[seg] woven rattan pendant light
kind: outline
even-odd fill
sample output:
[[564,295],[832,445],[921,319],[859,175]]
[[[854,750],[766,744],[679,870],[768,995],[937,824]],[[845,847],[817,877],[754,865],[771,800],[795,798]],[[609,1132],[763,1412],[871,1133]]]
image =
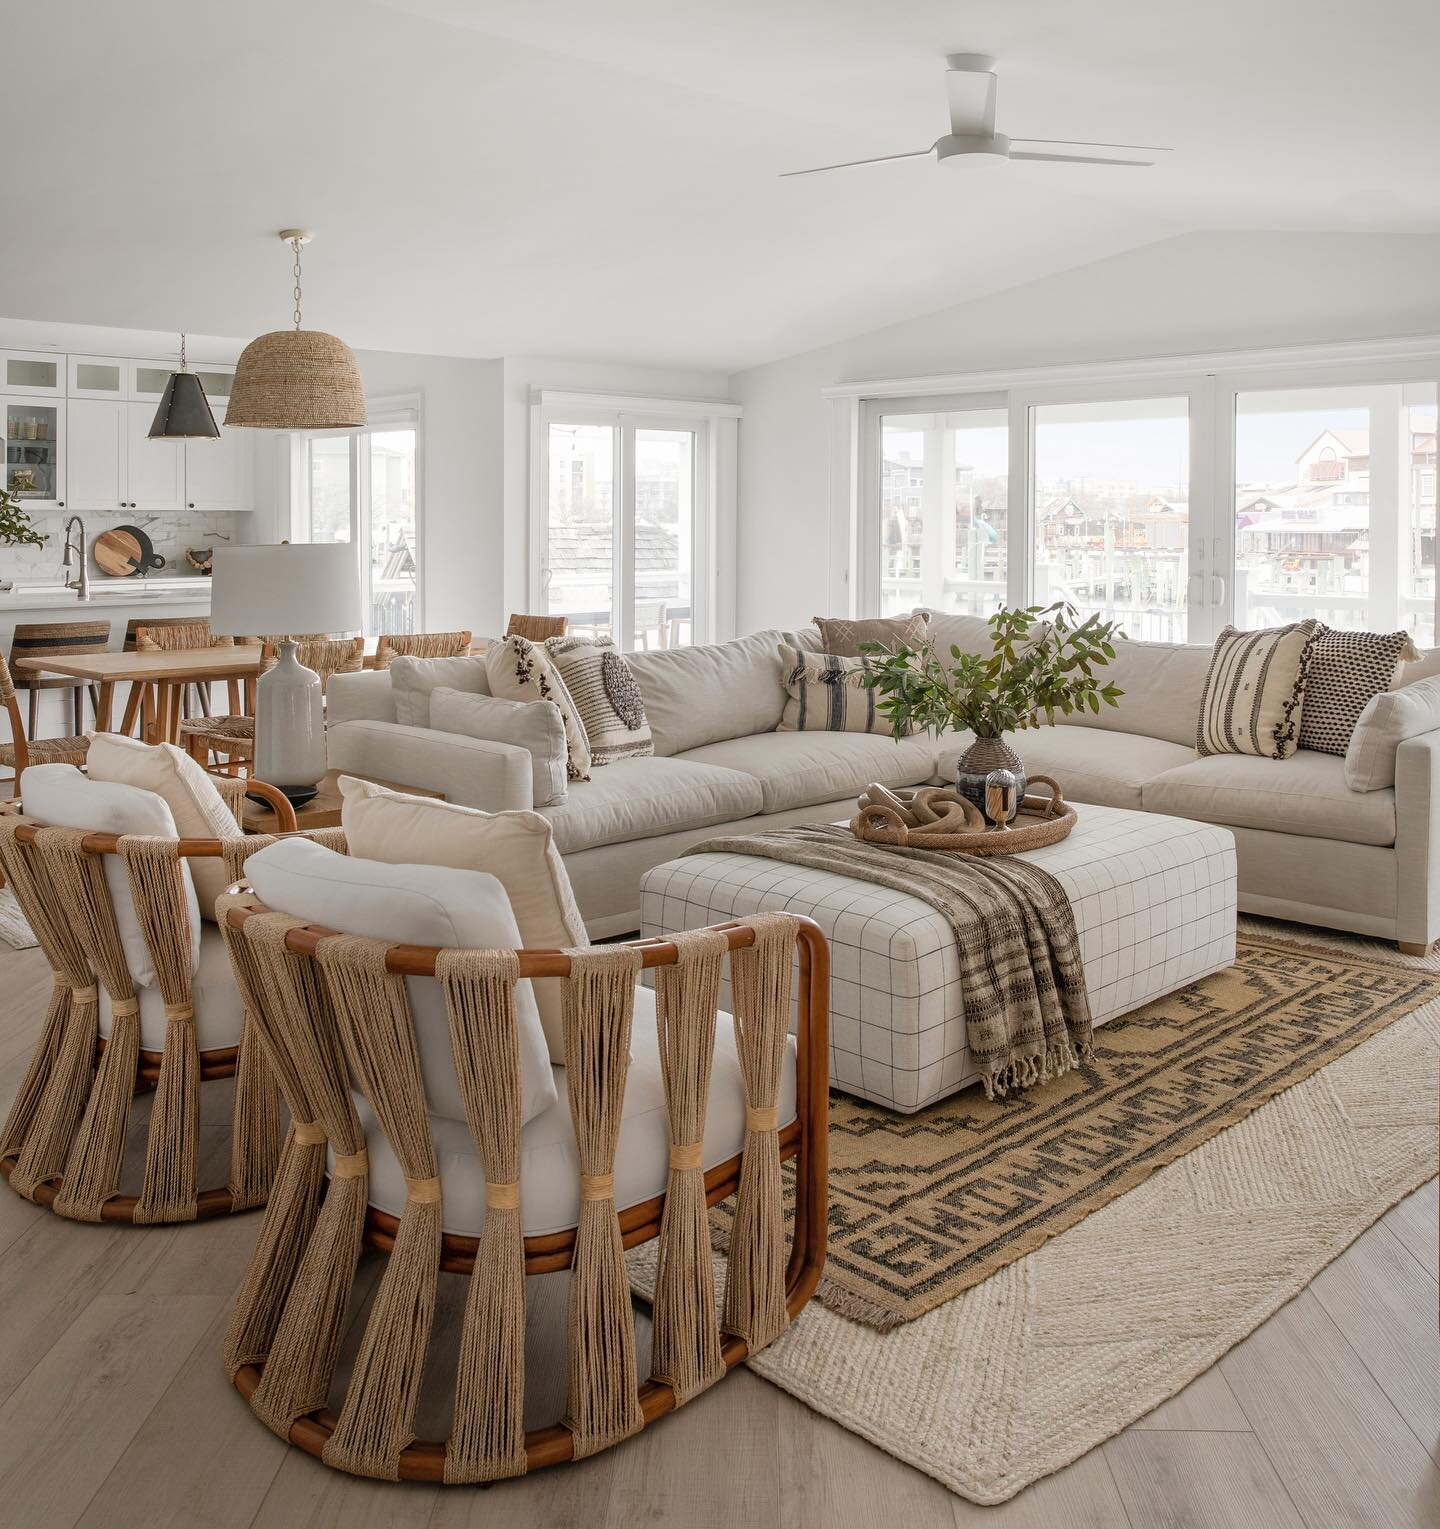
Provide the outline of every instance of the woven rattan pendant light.
[[291,229],[280,232],[280,238],[293,249],[294,259],[294,328],[262,334],[247,345],[239,358],[225,418],[226,426],[289,430],[309,430],[363,427],[367,422],[363,386],[353,353],[345,343],[331,334],[301,329],[301,249],[314,237],[306,231]]

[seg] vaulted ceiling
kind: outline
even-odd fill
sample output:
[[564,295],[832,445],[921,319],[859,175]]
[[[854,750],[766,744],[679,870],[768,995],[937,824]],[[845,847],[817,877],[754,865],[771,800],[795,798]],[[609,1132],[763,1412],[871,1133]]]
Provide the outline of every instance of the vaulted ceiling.
[[[1440,6],[1426,0],[1357,7],[1306,0],[1218,0],[1163,7],[1150,0],[905,0],[132,0],[110,5],[56,2],[9,7],[4,28],[3,158],[8,196],[0,225],[0,312],[17,317],[244,336],[289,322],[289,262],[273,231],[298,223],[320,235],[306,259],[306,321],[367,347],[468,355],[565,355],[736,369],[921,314],[1195,228],[1440,231],[1434,144],[1440,139]],[[797,180],[778,179],[782,170],[927,146],[945,127],[944,54],[980,50],[1000,58],[999,129],[1019,135],[1174,145],[1149,171],[1016,163],[970,177],[922,160]]]

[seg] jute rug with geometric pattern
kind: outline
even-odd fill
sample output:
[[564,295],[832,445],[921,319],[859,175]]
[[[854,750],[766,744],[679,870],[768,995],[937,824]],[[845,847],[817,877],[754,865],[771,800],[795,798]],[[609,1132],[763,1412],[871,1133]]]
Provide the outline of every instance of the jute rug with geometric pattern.
[[[1440,1000],[1432,997],[1315,1067],[1304,1077],[1038,1247],[925,1315],[884,1332],[842,1317],[816,1300],[750,1367],[809,1405],[974,1502],[997,1503],[1080,1456],[1182,1389],[1294,1295],[1389,1207],[1436,1173],[1437,1078],[1440,1074]],[[1440,959],[1409,963],[1377,943],[1306,933],[1305,946],[1390,990],[1392,970],[1436,977]],[[1337,967],[1336,1012],[1353,1012],[1355,982]],[[649,1276],[645,1247],[630,1256],[636,1287],[643,1290]],[[1246,944],[1275,944],[1257,921],[1244,919]],[[1308,1005],[1312,1012],[1328,1003],[1317,987]]]
[[[1266,936],[1240,939],[1235,966],[1096,1030],[1094,1062],[1037,1088],[989,1101],[975,1086],[910,1116],[835,1094],[831,1103],[829,1252],[819,1299],[839,1313],[884,1331],[933,1310],[1056,1236],[1423,1003],[1440,996],[1440,975],[1400,964],[1397,953],[1330,948]],[[730,1201],[716,1215],[722,1248]]]

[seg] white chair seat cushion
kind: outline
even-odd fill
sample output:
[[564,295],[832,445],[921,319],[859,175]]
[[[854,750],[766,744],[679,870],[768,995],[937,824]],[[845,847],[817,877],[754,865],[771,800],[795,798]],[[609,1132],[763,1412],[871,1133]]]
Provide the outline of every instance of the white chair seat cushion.
[[[1048,774],[1058,781],[1067,800],[1135,811],[1142,810],[1142,788],[1165,772],[1197,762],[1194,748],[1157,738],[1062,725],[1012,733],[1006,739],[1021,758],[1029,774]],[[935,778],[942,784],[954,784],[958,760],[972,740],[968,734],[943,740]]]
[[565,802],[541,810],[554,829],[555,844],[560,854],[729,822],[753,815],[762,811],[761,785],[748,774],[693,761],[649,756],[618,760],[595,768],[589,781],[571,781]]
[[[244,1013],[223,940],[218,928],[208,923],[201,926],[198,963],[192,978],[192,996],[199,1049],[205,1051],[240,1045]],[[166,1029],[165,1004],[158,983],[138,990],[142,1050],[163,1051]],[[99,1034],[108,1039],[112,1026],[110,997],[101,986],[99,1004]]]
[[742,772],[758,781],[764,812],[769,814],[858,796],[871,782],[899,788],[928,783],[934,770],[936,744],[926,733],[896,741],[887,734],[788,731],[758,734],[711,744],[684,754],[682,762]]
[[[615,1167],[615,1200],[620,1211],[664,1193],[667,1181],[669,1138],[662,1077],[657,1049],[654,993],[641,986],[637,990],[629,1069]],[[521,1143],[521,1202],[524,1235],[547,1235],[576,1226],[579,1214],[579,1168],[563,1068],[554,1068],[557,1102],[524,1125]],[[482,1229],[485,1207],[485,1177],[467,1126],[461,1121],[431,1115],[430,1120],[442,1187],[444,1231],[474,1237]],[[717,1016],[716,1045],[701,1164],[707,1171],[740,1152],[744,1141],[744,1087],[729,1014]],[[354,1095],[369,1153],[369,1201],[376,1208],[398,1218],[406,1202],[405,1178],[367,1103],[358,1092]],[[793,1037],[787,1037],[777,1114],[782,1127],[796,1117],[796,1051]]]

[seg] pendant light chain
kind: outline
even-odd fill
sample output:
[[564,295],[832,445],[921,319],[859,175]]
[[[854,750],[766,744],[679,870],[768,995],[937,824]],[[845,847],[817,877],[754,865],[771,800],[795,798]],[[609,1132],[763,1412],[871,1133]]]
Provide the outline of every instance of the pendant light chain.
[[294,327],[297,332],[301,329],[302,320],[301,309],[301,256],[302,240],[298,237],[291,240],[294,257],[292,272],[294,278],[293,295],[293,313]]
[[180,338],[180,369],[183,373],[188,370],[187,360],[186,335],[182,332]]

